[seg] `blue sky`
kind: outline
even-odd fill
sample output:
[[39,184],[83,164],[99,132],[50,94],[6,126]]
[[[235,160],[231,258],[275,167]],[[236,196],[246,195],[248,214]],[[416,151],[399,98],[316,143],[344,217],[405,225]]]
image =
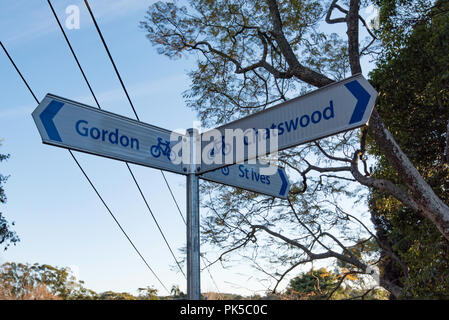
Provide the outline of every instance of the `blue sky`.
[[[61,267],[70,266],[87,287],[99,292],[107,290],[134,292],[137,288],[151,285],[159,289],[161,294],[165,292],[134,251],[105,209],[66,150],[43,144],[30,114],[37,105],[2,51],[0,57],[0,138],[4,139],[0,152],[12,154],[10,160],[2,164],[1,173],[11,175],[6,185],[8,204],[1,209],[9,221],[13,221],[21,242],[0,254],[0,263],[8,261],[50,264]],[[185,106],[181,93],[190,87],[186,72],[192,68],[195,59],[170,60],[158,54],[138,26],[152,0],[91,0],[91,6],[129,92],[141,120],[154,125],[169,129],[192,127],[197,116]],[[50,93],[96,106],[45,0],[34,1],[20,0],[11,1],[0,0],[0,37],[39,99]],[[185,291],[185,278],[174,268],[175,264],[144,204],[124,163],[81,153],[75,154],[115,215],[148,262],[168,288],[175,284]],[[133,118],[132,112],[83,2],[78,0],[59,0],[53,2],[61,21],[67,18],[66,7],[75,3],[81,9],[80,28],[66,31],[102,107],[106,110]],[[176,253],[185,243],[185,227],[159,171],[146,167],[131,165],[155,215]],[[221,292],[236,292],[247,294],[264,289],[259,283],[249,280],[251,272],[245,265],[236,266],[230,270],[217,265],[210,269]],[[184,214],[185,210],[185,178],[171,173],[165,173]],[[202,291],[218,291],[206,271],[202,273]]]
[[[2,165],[2,173],[11,175],[6,187],[8,203],[2,210],[10,221],[16,221],[15,229],[22,240],[18,245],[1,254],[0,262],[11,261],[46,263],[59,266],[72,266],[87,286],[97,291],[112,290],[133,292],[136,288],[152,285],[165,292],[134,251],[96,196],[67,151],[42,144],[31,115],[36,104],[2,51],[0,55],[0,86],[3,99],[0,104],[0,135],[4,140],[0,151],[11,154],[11,160]],[[171,61],[157,54],[138,25],[151,1],[116,1],[113,6],[109,6],[110,1],[92,1],[91,5],[140,117],[145,122],[170,129],[191,127],[196,116],[184,106],[181,93],[188,88],[186,72],[193,61]],[[46,2],[42,1],[0,1],[0,37],[40,100],[49,92],[88,104],[95,105]],[[168,288],[175,283],[185,288],[183,276],[173,268],[174,263],[143,202],[124,164],[120,162],[83,154],[76,155],[111,209],[149,263]],[[66,31],[91,84],[103,108],[133,118],[131,110],[82,1],[54,1],[55,8],[62,22],[66,20],[65,7],[75,3],[81,10],[80,29]],[[156,217],[175,251],[185,244],[185,228],[159,171],[149,168],[132,166]],[[183,211],[185,207],[184,178],[167,172],[168,179]],[[208,289],[207,278],[203,288]]]

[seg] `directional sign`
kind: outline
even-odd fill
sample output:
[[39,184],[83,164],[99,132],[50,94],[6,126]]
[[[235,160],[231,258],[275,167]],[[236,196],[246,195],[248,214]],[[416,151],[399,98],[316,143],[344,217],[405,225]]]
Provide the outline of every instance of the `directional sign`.
[[[303,96],[295,98],[265,110],[232,122],[216,128],[225,137],[225,129],[241,129],[250,135],[243,138],[243,144],[247,146],[257,142],[260,137],[257,132],[260,128],[268,140],[278,137],[278,149],[273,151],[285,149],[362,126],[367,124],[374,106],[377,95],[376,91],[362,75],[357,75],[341,81],[331,84]],[[220,161],[216,163],[202,164],[200,172],[202,173],[232,164],[244,162],[254,156],[241,152],[237,152],[236,147],[242,144],[235,141],[231,144],[219,141],[218,145],[225,154],[231,152],[233,159],[225,163]],[[270,137],[269,129],[277,129],[277,135]],[[208,139],[203,138],[202,148],[211,143]],[[211,154],[215,156],[220,155],[220,151]],[[207,137],[212,130],[203,134]]]
[[183,169],[181,163],[174,165],[173,160],[180,156],[172,150],[172,145],[177,141],[170,141],[171,131],[146,124],[105,111],[53,95],[48,93],[32,114],[37,127],[44,143],[129,162],[182,174],[186,174]]
[[264,166],[260,164],[252,164],[245,163],[241,164],[237,164],[222,168],[202,174],[199,178],[244,189],[280,198],[286,199],[290,185],[286,174],[283,168],[277,168],[275,174],[269,175],[263,174],[260,169]]

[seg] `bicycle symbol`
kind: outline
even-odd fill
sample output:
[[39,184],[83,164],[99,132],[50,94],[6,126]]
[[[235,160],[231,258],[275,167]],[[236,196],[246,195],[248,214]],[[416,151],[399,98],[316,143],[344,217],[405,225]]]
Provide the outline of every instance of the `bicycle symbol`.
[[150,151],[152,156],[156,158],[161,157],[159,156],[163,155],[167,157],[169,161],[172,161],[176,159],[176,154],[173,150],[172,152],[170,145],[170,141],[165,140],[165,142],[164,143],[162,138],[158,137],[158,144],[156,145],[151,146]]
[[222,174],[226,176],[229,175],[230,171],[229,167],[225,167],[221,168],[221,170]]
[[230,144],[226,144],[225,142],[225,138],[226,137],[222,136],[221,142],[219,142],[213,141],[214,145],[209,154],[208,155],[209,160],[213,159],[215,157],[216,151],[217,153],[221,150],[223,156],[224,156],[229,153],[230,149]]

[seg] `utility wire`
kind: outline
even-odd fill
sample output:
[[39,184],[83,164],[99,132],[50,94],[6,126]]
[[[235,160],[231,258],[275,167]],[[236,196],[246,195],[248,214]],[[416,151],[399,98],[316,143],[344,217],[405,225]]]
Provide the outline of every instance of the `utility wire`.
[[2,48],[6,54],[8,58],[23,81],[31,94],[35,100],[38,105],[39,103],[39,101],[32,90],[31,89],[27,82],[11,57],[1,41],[0,40],[0,44]]
[[[138,115],[126,88],[113,58],[108,47],[101,31],[94,15],[87,0],[84,0],[86,6],[89,12],[100,38],[105,49],[112,64],[114,69],[123,89],[133,111],[137,120],[140,121]],[[180,214],[185,224],[185,219],[174,196],[171,188],[165,176],[164,171],[160,170],[161,173],[167,186]]]
[[162,170],[160,171],[164,179],[169,190],[173,200],[183,221],[186,226],[186,222],[185,219],[183,215],[176,199],[169,184],[163,171]]
[[[107,53],[113,67],[121,85],[135,116],[138,121],[140,121],[136,110],[124,83],[109,49],[101,31],[94,15],[87,0],[84,0],[86,7],[87,8],[95,26],[100,38],[103,45]],[[181,216],[185,224],[185,219],[173,194],[172,190],[162,170],[160,170],[161,173],[168,188]]]
[[[167,292],[171,293],[170,292],[153,270],[149,265],[145,259],[129,237],[111,211],[90,179],[72,152],[72,150],[68,149],[70,154],[89,183],[105,207],[116,223],[122,232],[128,240],[145,264],[155,277]],[[33,97],[37,104],[39,104],[39,101],[26,80],[22,74],[7,50],[4,46],[0,40],[0,44],[10,61],[19,75]]]
[[[135,115],[137,120],[140,121],[136,111],[126,88],[118,70],[108,47],[94,15],[87,0],[83,0],[86,6],[92,19],[98,33],[105,49],[113,66],[119,80],[126,95],[132,109]],[[164,173],[161,169],[160,171],[164,179],[176,206],[185,225],[186,222],[178,204],[178,203],[166,178]],[[217,285],[210,272],[208,268],[206,268],[211,278],[218,290]],[[139,190],[143,197],[143,195],[139,187]],[[160,227],[155,219],[156,224]],[[145,199],[144,197],[145,203],[147,203]],[[132,176],[134,176],[131,171]],[[150,213],[152,214],[150,208]],[[203,261],[204,265],[206,263]]]
[[101,108],[97,99],[89,82],[85,74],[77,57],[73,49],[63,28],[51,3],[50,0],[48,0],[48,3],[53,13],[60,28],[63,32],[63,35],[75,60],[78,66],[87,85],[99,109],[101,109]]
[[120,82],[132,109],[137,120],[140,121],[136,111],[124,84],[116,66],[116,65],[108,48],[101,32],[95,18],[87,1],[88,0],[84,0],[85,4],[91,16],[99,35],[108,55]]
[[[156,225],[160,232],[162,236],[172,255],[173,256],[175,256],[165,236],[150,207],[138,183],[128,163],[126,163],[126,164],[133,179],[148,209],[156,224]],[[179,263],[175,258],[175,260],[184,277],[186,277],[186,276]]]
[[96,193],[99,198],[102,202],[114,220],[133,247],[148,268],[153,274],[159,282],[164,288],[167,292],[171,292],[165,286],[160,279],[149,265],[146,260],[141,254],[137,248],[122,227],[109,208],[90,179],[77,160],[70,149],[69,150],[69,151],[71,155],[82,172]]
[[[171,247],[170,246],[165,236],[144,195],[139,184],[136,179],[134,174],[131,168],[127,162],[125,162],[128,169],[150,213],[169,250],[182,274],[186,279],[186,276]],[[99,109],[102,109],[95,95],[76,55],[66,34],[50,1],[51,0],[47,0],[50,7],[64,37],[77,64],[94,98]],[[115,69],[119,77],[121,83],[124,88],[129,101],[130,101],[132,107],[138,121],[140,121],[130,99],[130,98],[122,81],[114,62],[113,64]],[[110,57],[109,49],[107,51]]]
[[[125,94],[127,98],[137,120],[140,122],[140,118],[139,118],[133,103],[128,92],[120,74],[106,42],[101,31],[94,15],[87,0],[84,0],[85,4],[89,12],[100,38],[103,45],[107,53],[111,63],[119,80]],[[165,176],[164,171],[160,170],[166,184],[182,218],[185,224],[185,220],[182,214],[178,204],[174,196],[171,188]],[[162,231],[159,226],[150,209],[149,209],[159,229],[165,240],[165,236],[163,235]],[[134,178],[134,176],[131,170],[128,165],[128,167]],[[173,252],[170,247],[169,248],[171,252]],[[138,185],[139,191],[141,191],[140,188]],[[179,264],[176,260],[176,262],[179,267]],[[144,197],[145,203],[147,202]],[[134,179],[137,185],[137,181]],[[142,192],[141,193],[144,198]]]

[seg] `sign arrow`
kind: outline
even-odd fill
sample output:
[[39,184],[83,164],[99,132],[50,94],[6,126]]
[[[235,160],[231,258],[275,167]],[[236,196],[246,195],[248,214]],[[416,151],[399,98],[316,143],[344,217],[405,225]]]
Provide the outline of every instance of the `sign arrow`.
[[345,86],[354,96],[358,100],[353,113],[350,120],[349,124],[360,122],[362,119],[369,102],[371,96],[368,91],[363,88],[357,80],[353,81],[345,84]]
[[284,171],[279,168],[278,169],[278,173],[282,182],[282,185],[280,190],[279,193],[280,196],[284,196],[286,192],[287,188],[289,185],[288,181],[284,173]]
[[56,115],[61,109],[64,104],[64,103],[58,101],[52,100],[40,115],[39,117],[42,122],[43,125],[49,138],[50,139],[55,141],[62,142],[60,135],[56,128],[53,120]]

